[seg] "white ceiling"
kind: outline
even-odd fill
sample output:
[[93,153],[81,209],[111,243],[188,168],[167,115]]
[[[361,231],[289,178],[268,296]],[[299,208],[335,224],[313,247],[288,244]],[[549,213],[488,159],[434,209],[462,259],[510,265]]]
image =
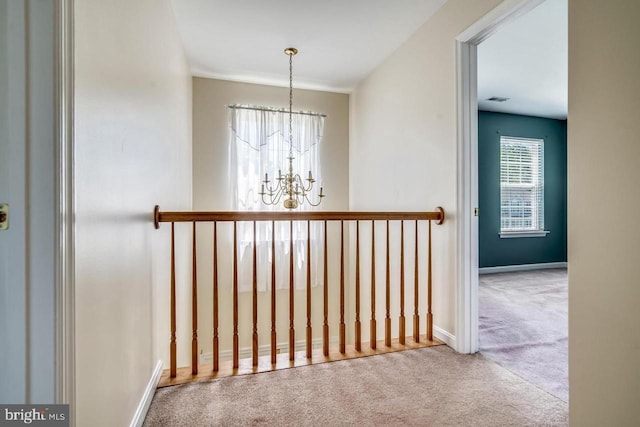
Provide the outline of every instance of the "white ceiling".
[[349,92],[426,21],[446,0],[236,0],[171,0],[192,73],[197,76],[266,84],[288,86],[288,58],[283,52],[284,48],[291,46],[299,49],[299,54],[293,58],[294,87],[342,92]]
[[[193,75],[239,81],[284,86],[288,86],[288,60],[282,49],[291,45],[301,51],[294,58],[294,87],[348,93],[429,18],[447,0],[327,0],[323,2],[307,0],[172,0],[178,25]],[[562,119],[567,117],[567,18],[567,0],[547,0],[516,21],[505,26],[478,47],[478,91],[479,109],[484,110]],[[492,96],[511,98],[503,103],[485,101]]]
[[[479,109],[484,110],[561,119],[567,118],[568,77],[568,45],[567,41],[568,23],[567,0],[547,0],[522,17],[500,29],[487,40],[481,43],[478,48],[478,93]],[[511,98],[503,103],[485,101],[492,96]]]

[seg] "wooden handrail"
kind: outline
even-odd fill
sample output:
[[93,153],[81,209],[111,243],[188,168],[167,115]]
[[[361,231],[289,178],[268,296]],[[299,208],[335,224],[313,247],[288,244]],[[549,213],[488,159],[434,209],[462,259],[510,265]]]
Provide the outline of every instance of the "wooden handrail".
[[157,229],[164,222],[201,222],[226,221],[325,221],[376,220],[434,220],[439,225],[444,222],[445,217],[444,208],[437,207],[435,211],[419,212],[372,212],[330,211],[206,211],[170,211],[162,212],[157,204],[154,209],[154,224]]
[[[218,222],[233,222],[233,243],[232,264],[226,267],[231,271],[233,322],[227,326],[232,330],[231,360],[228,365],[233,374],[241,371],[239,340],[239,271],[238,222],[252,222],[251,265],[252,276],[251,281],[251,368],[254,373],[262,369],[258,331],[259,316],[258,269],[258,245],[257,222],[271,222],[270,286],[270,365],[274,369],[282,365],[276,335],[276,268],[276,222],[288,222],[288,289],[289,303],[288,366],[297,366],[294,314],[295,310],[296,278],[294,267],[294,242],[303,241],[306,247],[303,257],[306,270],[306,280],[303,286],[306,300],[305,359],[311,364],[316,358],[313,348],[312,310],[322,311],[322,357],[331,361],[334,357],[347,358],[436,344],[433,334],[432,293],[433,282],[432,267],[432,222],[442,224],[446,216],[441,206],[430,212],[349,212],[325,211],[303,212],[222,211],[216,212],[164,212],[156,205],[154,209],[154,224],[157,229],[161,222],[169,222],[171,227],[170,292],[170,362],[167,374],[170,381],[177,378],[176,289],[175,222],[191,223],[191,342],[191,357],[190,378],[196,378],[200,375],[198,355],[198,301],[197,222],[213,222],[212,294],[213,298],[212,329],[213,364],[207,375],[217,376],[220,372],[219,297]],[[339,357],[330,348],[329,300],[328,225],[330,221],[340,221],[340,265],[333,268],[339,271]],[[399,254],[399,299],[398,338],[393,340],[391,329],[391,288],[390,221],[400,221]],[[379,308],[376,299],[376,222],[385,221],[384,261],[385,265],[384,296],[384,341],[378,341],[376,312]],[[405,221],[414,222],[413,327],[413,337],[406,335],[405,308],[410,315],[410,308],[405,306]],[[312,266],[311,225],[313,221],[322,222],[322,247],[316,246],[312,251],[322,251],[322,264],[314,267],[323,274],[321,306],[312,303]],[[354,296],[354,333],[352,350],[347,350],[345,314],[345,268],[347,263],[355,269]],[[361,283],[361,240],[360,225],[362,221],[371,222],[370,245],[370,282],[366,286]],[[355,265],[347,261],[345,255],[345,221],[355,226]],[[369,346],[363,349],[361,317],[367,315],[361,309],[361,297],[368,297],[370,304]],[[426,297],[426,332],[423,342],[420,332],[420,299]],[[306,239],[294,235],[294,221],[306,222]],[[427,264],[426,287],[420,292],[420,284],[426,281],[420,277],[419,262],[424,257]],[[418,236],[426,232],[426,249]]]

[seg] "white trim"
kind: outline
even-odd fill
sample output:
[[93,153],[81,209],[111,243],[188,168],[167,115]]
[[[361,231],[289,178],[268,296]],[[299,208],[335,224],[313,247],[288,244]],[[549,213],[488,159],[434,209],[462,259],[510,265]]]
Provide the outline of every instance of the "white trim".
[[[260,77],[245,75],[238,75],[217,73],[202,69],[192,68],[191,73],[192,77],[212,79],[234,82],[251,84],[264,85],[278,87],[289,87],[289,81],[285,79],[281,79],[266,77]],[[311,83],[302,81],[302,82],[297,81],[295,88],[298,89],[344,94],[351,94],[354,88],[342,87],[336,87],[320,84]]]
[[477,90],[476,55],[476,46],[456,41],[457,82],[456,91],[458,100],[457,161],[458,172],[457,179],[457,219],[457,240],[458,244],[457,257],[457,280],[458,284],[456,310],[456,335],[461,338],[454,349],[461,353],[473,353],[477,351],[477,302],[472,293],[466,291],[465,287],[472,289],[477,288],[478,248],[478,220],[475,214],[475,209],[478,205],[477,152],[477,101],[475,97]]
[[55,16],[56,24],[55,62],[56,142],[55,160],[56,164],[56,206],[55,225],[57,230],[55,246],[55,264],[56,268],[55,287],[55,310],[56,316],[55,335],[55,402],[70,404],[70,426],[75,426],[75,326],[75,284],[74,279],[75,269],[74,258],[75,254],[74,241],[74,160],[73,156],[74,148],[73,134],[74,124],[73,113],[74,85],[74,33],[73,28],[74,6],[73,0],[58,0],[56,4]]
[[141,427],[144,421],[150,405],[152,401],[163,370],[163,363],[160,359],[156,365],[156,366],[148,383],[142,396],[130,425],[130,427]]
[[443,329],[437,326],[433,326],[433,333],[436,338],[442,341],[451,348],[456,349],[457,345],[456,338],[454,335]]
[[456,37],[457,41],[477,45],[488,38],[493,34],[502,26],[516,19],[532,10],[546,0],[504,0],[503,2],[470,26],[464,31]]
[[539,230],[535,231],[507,231],[499,233],[499,237],[502,239],[519,238],[542,237],[545,237],[551,232],[546,230]]
[[457,116],[457,235],[456,239],[458,244],[456,264],[457,279],[456,290],[456,351],[463,353],[474,353],[478,351],[478,225],[474,212],[478,201],[477,154],[477,45],[507,23],[511,22],[539,5],[544,0],[505,0],[495,8],[465,30],[456,37],[456,94]]
[[479,274],[487,274],[507,272],[523,271],[544,269],[548,269],[567,268],[567,262],[551,262],[547,263],[527,264],[512,265],[491,267],[484,267],[479,269]]

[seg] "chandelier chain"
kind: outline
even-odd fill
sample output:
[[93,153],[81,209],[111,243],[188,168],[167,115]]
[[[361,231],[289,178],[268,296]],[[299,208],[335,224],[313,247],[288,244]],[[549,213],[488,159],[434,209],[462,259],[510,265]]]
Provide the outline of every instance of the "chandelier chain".
[[318,206],[324,197],[322,186],[315,202],[311,198],[311,192],[316,181],[310,170],[307,178],[303,178],[298,173],[294,173],[293,164],[293,128],[292,123],[293,83],[292,57],[297,53],[297,49],[293,48],[288,48],[284,51],[289,57],[289,142],[288,171],[284,176],[279,169],[274,184],[269,178],[268,173],[265,173],[264,181],[262,181],[261,190],[258,194],[260,195],[264,204],[269,205],[274,205],[279,203],[281,198],[285,197],[283,206],[287,209],[294,209],[306,202],[311,206]]
[[292,61],[293,55],[289,55],[289,72],[290,76],[289,83],[289,142],[290,148],[289,153],[289,157],[292,157],[293,153],[292,147],[293,143],[292,134],[292,102],[293,98],[292,67]]

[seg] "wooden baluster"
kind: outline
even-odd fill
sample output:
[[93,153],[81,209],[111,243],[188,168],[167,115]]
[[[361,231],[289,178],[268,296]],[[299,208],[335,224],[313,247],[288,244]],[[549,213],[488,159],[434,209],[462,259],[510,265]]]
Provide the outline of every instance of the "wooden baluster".
[[233,237],[233,368],[236,369],[239,367],[239,349],[238,326],[238,273],[237,250],[237,222],[234,220]]
[[307,312],[306,327],[306,356],[309,360],[312,356],[312,337],[311,314],[311,260],[310,237],[310,221],[307,221],[307,265],[306,288],[306,308]]
[[258,365],[258,336],[257,321],[258,317],[257,310],[258,305],[257,300],[257,250],[256,227],[256,221],[253,221],[253,263],[252,267],[253,277],[253,292],[252,299],[253,323],[252,346],[252,366],[257,367]]
[[414,297],[413,336],[416,343],[420,341],[419,324],[419,298],[418,283],[419,285],[418,270],[419,261],[418,252],[418,222],[416,219],[415,224],[415,256],[414,289]]
[[198,373],[198,348],[197,325],[197,270],[196,255],[197,257],[196,248],[196,223],[194,220],[193,224],[192,247],[192,374],[194,375]]
[[359,352],[361,351],[361,333],[360,310],[360,250],[359,227],[359,221],[356,221],[356,269],[355,298],[355,350]]
[[341,219],[341,241],[340,264],[340,319],[339,330],[340,328],[339,349],[340,353],[344,354],[346,351],[346,328],[344,314],[344,307],[345,299],[344,290],[345,292],[344,283],[344,223]]
[[433,320],[431,308],[432,306],[432,249],[431,230],[431,226],[432,222],[430,219],[428,222],[428,277],[427,300],[427,340],[432,341],[433,339]]
[[[377,354],[376,257],[376,222],[386,221],[385,284],[385,348],[382,352],[395,351],[400,349],[391,343],[391,288],[390,245],[391,221],[400,220],[400,274],[399,343],[406,346],[407,336],[405,310],[406,288],[405,284],[405,242],[404,221],[415,220],[414,263],[414,310],[413,341],[420,347],[433,345],[433,261],[432,222],[438,219],[433,213],[413,215],[406,213],[341,215],[337,212],[327,215],[277,216],[240,215],[233,213],[185,216],[184,213],[171,212],[164,214],[156,212],[156,222],[171,222],[170,323],[170,378],[177,378],[177,306],[175,242],[175,222],[192,222],[192,319],[191,378],[186,370],[180,377],[196,379],[199,372],[198,309],[197,232],[198,221],[208,220],[213,222],[213,320],[212,341],[213,353],[213,372],[220,372],[219,279],[217,229],[217,221],[233,221],[233,227],[233,373],[239,373],[239,322],[238,221],[253,221],[252,344],[252,362],[254,367],[259,366],[258,303],[258,240],[257,221],[272,220],[271,245],[271,358],[274,370],[277,362],[276,309],[276,260],[275,221],[290,220],[289,321],[289,356],[291,361],[296,360],[295,321],[295,241],[293,221],[307,221],[306,332],[306,355],[310,360],[313,352],[311,303],[312,293],[311,221],[323,221],[323,354],[329,357],[329,325],[328,306],[329,302],[328,277],[328,222],[339,219],[341,228],[340,269],[340,323],[339,342],[340,352],[347,357],[346,348],[345,303],[345,262],[344,221],[356,221],[355,349],[362,357],[362,343],[360,309],[360,250],[359,221],[371,221],[371,314],[370,345],[371,351],[364,354]],[[426,231],[420,225],[420,221],[428,221],[426,281],[426,340],[421,343],[419,305],[420,268],[421,256],[425,249],[420,250],[420,231]]]
[[171,264],[170,305],[171,328],[170,341],[170,377],[176,377],[177,373],[176,323],[176,283],[175,260],[175,223],[171,222]]
[[370,333],[370,349],[376,349],[377,340],[376,321],[376,295],[375,272],[375,221],[373,220],[371,221],[372,227],[371,252],[371,310]]
[[289,360],[292,361],[295,359],[295,340],[294,317],[294,281],[295,283],[294,274],[294,259],[293,252],[294,248],[293,241],[293,224],[290,220],[290,261],[289,290],[290,325],[289,326]]
[[391,330],[390,307],[390,265],[389,242],[389,219],[386,222],[386,293],[385,297],[386,301],[385,333],[385,346],[391,346]]
[[214,222],[213,245],[214,243],[213,254],[213,371],[219,371],[219,334],[218,330],[219,324],[219,316],[218,307],[219,303],[218,298],[218,266],[217,243],[217,222]]
[[405,297],[405,288],[404,261],[404,221],[401,221],[401,240],[400,263],[400,305],[399,328],[399,340],[400,344],[404,345],[406,332],[405,325],[405,318],[404,313],[405,303],[404,299]]
[[323,322],[324,320],[323,329],[323,352],[324,356],[328,356],[329,352],[329,337],[328,314],[328,262],[327,257],[328,253],[327,242],[327,222],[325,219],[323,228],[324,246],[323,262],[324,274],[323,273],[324,280],[324,284],[323,291],[324,303]]
[[276,263],[275,240],[275,221],[272,221],[271,246],[272,257],[271,274],[271,363],[276,364],[277,345],[276,340]]

